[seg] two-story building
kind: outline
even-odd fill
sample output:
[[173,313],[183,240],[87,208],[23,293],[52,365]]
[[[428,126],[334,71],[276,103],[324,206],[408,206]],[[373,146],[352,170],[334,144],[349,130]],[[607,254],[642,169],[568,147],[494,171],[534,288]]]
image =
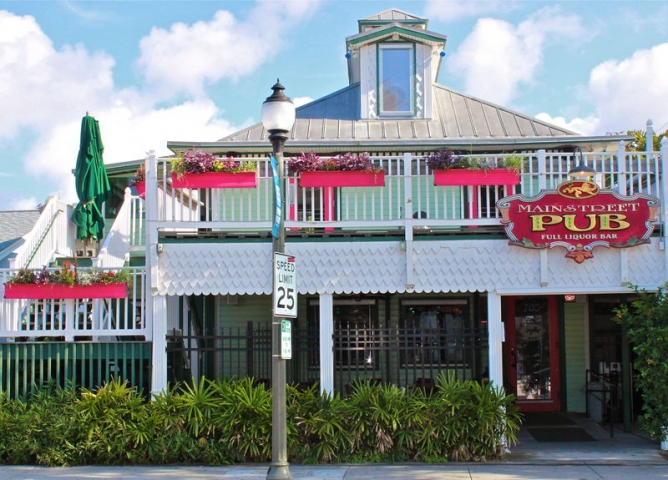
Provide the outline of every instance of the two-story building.
[[[620,400],[627,419],[633,415],[630,349],[611,312],[632,294],[629,284],[652,290],[666,281],[667,261],[662,226],[667,216],[663,204],[657,218],[621,220],[617,205],[644,197],[666,199],[660,177],[666,152],[627,152],[627,136],[584,136],[451,89],[437,82],[447,37],[428,30],[427,20],[394,9],[360,20],[358,33],[345,38],[349,85],[297,109],[297,118],[284,147],[287,158],[311,151],[322,157],[367,153],[383,175],[372,187],[306,183],[288,171],[284,180],[286,252],[297,259],[298,316],[292,321],[292,359],[288,361],[287,380],[299,384],[319,383],[321,389],[345,393],[352,382],[362,378],[406,387],[431,385],[440,373],[452,371],[460,377],[491,381],[515,394],[521,409],[584,412],[600,392]],[[91,378],[104,378],[111,369],[154,391],[190,377],[250,376],[271,383],[273,175],[269,160],[272,148],[261,123],[213,142],[169,142],[175,155],[193,149],[252,162],[258,167],[255,184],[238,188],[182,187],[171,178],[170,159],[148,155],[145,201],[129,190],[114,208],[115,222],[95,261],[101,266],[136,266],[136,292],[125,300],[106,301],[107,323],[94,316],[92,332],[71,317],[57,343],[73,358],[72,347],[86,341],[99,361],[87,369]],[[30,368],[26,359],[39,354],[45,331],[24,332],[21,319],[30,309],[47,310],[39,301],[2,300],[1,333],[6,339],[1,375]],[[523,164],[516,180],[439,182],[424,159],[444,147],[490,166],[519,155]],[[588,182],[574,186],[596,188],[597,200],[581,208],[555,200],[571,169],[583,163],[594,170]],[[108,168],[112,182],[125,187],[136,162]],[[635,240],[612,237],[621,224],[640,222],[646,227]],[[522,202],[512,230],[497,205],[512,205]],[[142,350],[105,358],[107,345]],[[512,236],[528,218],[534,238]],[[68,299],[58,311],[74,312],[78,307]],[[588,408],[593,416],[603,416],[600,405]],[[599,234],[602,219],[608,222],[606,233]],[[579,209],[588,225],[572,215]],[[23,323],[37,329],[40,322]]]

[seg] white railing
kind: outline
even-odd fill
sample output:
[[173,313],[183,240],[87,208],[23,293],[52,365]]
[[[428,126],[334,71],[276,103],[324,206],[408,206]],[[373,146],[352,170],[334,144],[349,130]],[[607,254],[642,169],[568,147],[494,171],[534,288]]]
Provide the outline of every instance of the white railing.
[[119,209],[108,235],[104,239],[97,257],[93,261],[95,266],[106,269],[111,268],[119,268],[125,266],[129,254],[133,247],[144,245],[143,235],[144,233],[144,216],[143,201],[138,197],[132,195],[129,188],[126,188],[124,201]]
[[39,219],[29,234],[24,237],[25,242],[15,251],[15,257],[9,260],[10,268],[33,268],[42,267],[49,264],[56,254],[63,256],[71,256],[74,249],[74,240],[75,236],[73,224],[69,220],[72,213],[72,207],[55,197],[50,197],[43,208]]
[[[142,336],[148,340],[152,334],[145,315],[146,310],[142,293],[145,275],[144,268],[129,268],[132,278],[127,298],[115,299],[4,299],[4,285],[17,271],[5,268],[0,271],[0,280],[2,292],[0,299],[0,337],[14,339],[14,341],[59,340],[71,341],[76,340],[106,340],[110,337]],[[87,269],[79,267],[80,271]]]
[[[642,192],[660,197],[660,152],[625,152],[621,143],[618,151],[585,153],[581,157],[572,153],[552,153],[542,150],[519,154],[524,157],[519,186],[460,186],[448,187],[434,186],[433,177],[422,155],[415,154],[371,156],[375,165],[385,170],[385,187],[301,188],[295,177],[288,175],[285,183],[285,225],[288,230],[310,232],[320,228],[324,231],[359,229],[409,229],[413,227],[447,228],[470,226],[499,225],[500,216],[495,204],[500,198],[516,193],[533,196],[543,189],[551,189],[568,179],[567,172],[582,161],[597,171],[595,181],[604,189],[612,189],[627,195]],[[243,158],[258,163],[258,188],[247,189],[172,189],[167,159],[158,159],[153,171],[158,171],[158,185],[168,185],[156,192],[158,230],[194,234],[204,228],[208,232],[234,232],[239,231],[270,232],[273,220],[273,194],[272,171],[267,158]],[[497,161],[508,155],[468,155],[487,162]]]

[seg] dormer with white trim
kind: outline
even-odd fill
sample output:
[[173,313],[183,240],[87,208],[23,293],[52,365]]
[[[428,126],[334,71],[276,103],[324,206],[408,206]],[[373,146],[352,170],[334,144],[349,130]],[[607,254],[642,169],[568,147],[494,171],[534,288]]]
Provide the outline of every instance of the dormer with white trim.
[[432,85],[436,82],[447,37],[427,31],[428,21],[395,9],[391,9],[358,22],[360,33],[346,38],[349,78],[350,85],[360,83],[360,119],[432,119],[433,103],[433,94]]

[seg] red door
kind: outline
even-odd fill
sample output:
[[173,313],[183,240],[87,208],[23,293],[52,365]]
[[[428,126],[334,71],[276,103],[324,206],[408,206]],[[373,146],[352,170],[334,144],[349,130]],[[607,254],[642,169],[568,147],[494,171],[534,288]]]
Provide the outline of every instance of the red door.
[[506,304],[506,360],[505,364],[508,388],[516,397],[516,403],[519,409],[524,412],[541,411],[560,411],[559,334],[557,304],[557,298],[553,296],[524,296],[522,297],[510,297]]

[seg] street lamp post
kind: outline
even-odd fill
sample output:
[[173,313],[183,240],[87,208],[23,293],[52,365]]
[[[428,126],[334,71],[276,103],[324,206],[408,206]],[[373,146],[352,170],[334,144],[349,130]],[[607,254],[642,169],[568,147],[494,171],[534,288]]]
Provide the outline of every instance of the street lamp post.
[[[284,87],[278,82],[272,87],[273,93],[262,105],[262,121],[264,128],[270,133],[268,137],[272,145],[274,159],[272,163],[274,186],[274,223],[272,233],[272,280],[275,253],[284,253],[285,241],[284,218],[284,167],[283,148],[295,120],[295,107],[291,100],[283,94]],[[267,475],[266,479],[292,479],[287,458],[286,407],[286,371],[285,360],[281,358],[281,319],[272,311],[272,460]],[[276,299],[272,300],[272,310],[276,309]],[[274,284],[274,295],[276,295],[276,289]]]

